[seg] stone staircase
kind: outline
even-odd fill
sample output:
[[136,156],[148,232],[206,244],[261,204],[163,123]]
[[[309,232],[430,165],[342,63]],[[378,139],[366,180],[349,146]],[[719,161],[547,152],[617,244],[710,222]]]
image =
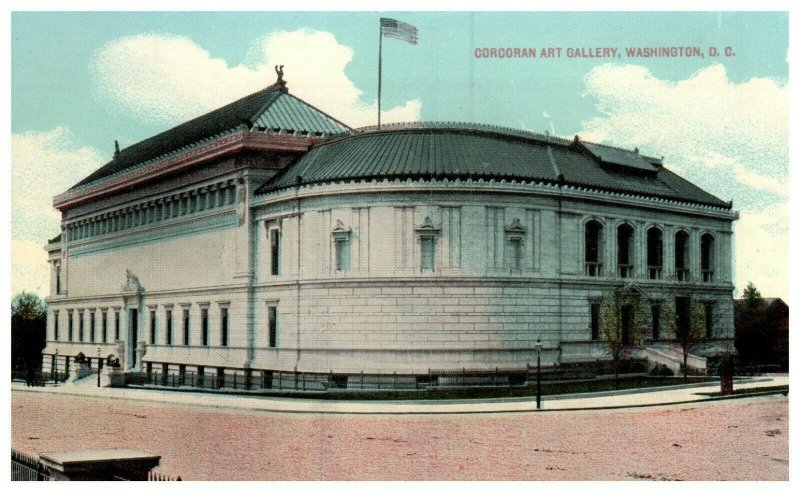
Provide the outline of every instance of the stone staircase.
[[[669,345],[660,344],[644,347],[644,353],[649,365],[653,366],[662,364],[677,374],[681,373],[683,362],[683,353],[681,348],[676,345]],[[687,358],[687,365],[689,373],[707,374],[707,369],[706,358],[704,357],[695,355],[690,353]]]

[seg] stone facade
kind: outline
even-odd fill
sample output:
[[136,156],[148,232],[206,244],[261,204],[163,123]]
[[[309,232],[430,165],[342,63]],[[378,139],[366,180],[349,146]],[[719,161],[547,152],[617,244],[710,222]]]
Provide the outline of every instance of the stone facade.
[[[632,283],[651,306],[687,297],[707,304],[709,354],[731,347],[733,335],[732,222],[739,216],[725,203],[667,171],[657,159],[614,148],[493,127],[464,128],[445,126],[356,132],[289,94],[284,81],[117,153],[114,160],[53,201],[62,214],[62,233],[46,245],[52,270],[46,354],[101,356],[123,352],[123,368],[190,375],[221,368],[350,375],[413,374],[458,370],[519,370],[536,361],[536,343],[541,340],[544,365],[579,363],[608,358],[591,311],[604,293]],[[651,342],[674,339],[669,333],[650,321],[648,325]],[[290,102],[295,116],[269,110],[275,102]],[[302,132],[283,129],[289,121],[305,128]],[[242,124],[243,112],[254,117]]]
[[[421,373],[439,369],[515,369],[535,361],[535,343],[539,338],[544,345],[543,361],[549,364],[590,361],[607,355],[601,343],[591,340],[590,306],[606,290],[634,281],[653,302],[685,295],[713,303],[715,319],[714,339],[733,339],[731,265],[732,213],[718,209],[551,186],[494,182],[375,182],[307,187],[254,197],[250,174],[188,190],[217,192],[214,197],[172,193],[164,209],[148,201],[146,210],[127,212],[126,229],[103,234],[103,227],[79,228],[89,235],[75,235],[67,222],[62,243],[49,245],[53,272],[60,271],[61,293],[49,297],[48,353],[58,347],[61,354],[115,352],[114,340],[147,342],[146,362],[313,372]],[[596,219],[609,231],[625,221],[634,227],[632,277],[623,279],[608,270],[602,276],[587,276],[584,265],[585,223]],[[646,267],[646,230],[654,226],[663,231],[664,263],[661,278],[650,279]],[[674,233],[680,229],[689,232],[689,281],[677,281],[674,266]],[[699,257],[700,235],[708,233],[714,237],[714,279],[703,283]],[[433,238],[433,268],[422,269],[422,236]],[[605,261],[615,261],[617,248],[612,237],[606,237],[602,249]],[[348,266],[337,269],[337,239],[348,246]],[[133,348],[128,347],[127,367],[133,369]],[[227,317],[227,337],[223,346],[223,314]],[[249,202],[243,215],[239,204]]]

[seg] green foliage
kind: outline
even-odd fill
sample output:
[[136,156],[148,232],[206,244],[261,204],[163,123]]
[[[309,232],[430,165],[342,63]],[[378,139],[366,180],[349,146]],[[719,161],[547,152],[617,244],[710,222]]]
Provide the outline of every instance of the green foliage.
[[46,314],[44,302],[35,294],[24,292],[14,297],[11,304],[11,340],[12,370],[26,370],[29,376],[41,367],[41,353],[45,346],[46,342],[45,334],[46,330]]
[[691,304],[691,316],[688,330],[688,334],[682,334],[679,338],[682,345],[689,349],[705,340],[706,334],[706,323],[705,306],[700,302],[692,299]]
[[17,319],[32,320],[44,318],[45,314],[45,304],[36,294],[23,291],[12,299],[11,308],[12,319]]
[[[600,337],[608,346],[614,359],[618,360],[622,353],[641,344],[647,327],[647,320],[645,312],[645,300],[639,292],[634,291],[626,292],[623,288],[605,293],[601,302],[600,315]],[[624,311],[627,307],[629,311],[630,324],[626,338],[623,321]]]
[[735,346],[742,361],[746,363],[766,364],[779,362],[788,364],[788,345],[784,348],[780,343],[781,335],[778,331],[778,324],[781,320],[779,308],[770,309],[755,286],[750,282],[743,292],[742,301],[735,303]]
[[748,282],[748,284],[743,291],[742,298],[745,304],[748,308],[755,309],[763,307],[765,303],[760,292],[754,285],[752,282]]
[[678,327],[677,322],[677,313],[674,299],[666,299],[662,304],[662,321],[661,326],[663,331],[667,337],[677,337],[677,331]]

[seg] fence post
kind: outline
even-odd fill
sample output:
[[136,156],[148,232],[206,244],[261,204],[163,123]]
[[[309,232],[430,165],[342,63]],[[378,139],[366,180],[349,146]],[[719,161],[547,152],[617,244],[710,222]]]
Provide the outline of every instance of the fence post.
[[65,355],[66,364],[65,365],[65,372],[67,375],[67,376],[69,375],[70,365],[70,357],[69,355]]

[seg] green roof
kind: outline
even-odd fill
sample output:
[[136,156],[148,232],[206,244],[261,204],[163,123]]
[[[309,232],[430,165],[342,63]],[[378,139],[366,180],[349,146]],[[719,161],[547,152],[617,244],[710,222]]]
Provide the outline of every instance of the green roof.
[[82,180],[69,190],[75,189],[137,166],[220,135],[231,132],[242,126],[249,128],[257,127],[263,130],[297,132],[317,135],[343,133],[351,128],[300,99],[291,95],[281,83],[276,83],[264,89],[142,141],[120,150],[115,158]]
[[[726,208],[730,205],[664,168],[659,160],[641,155],[637,152],[581,142],[577,137],[574,141],[517,130],[511,130],[482,125],[424,124],[389,126],[382,130],[356,131],[317,145],[259,188],[256,195],[296,185],[379,179],[484,179],[550,182],[616,192],[622,192]],[[619,167],[606,167],[610,163]]]

